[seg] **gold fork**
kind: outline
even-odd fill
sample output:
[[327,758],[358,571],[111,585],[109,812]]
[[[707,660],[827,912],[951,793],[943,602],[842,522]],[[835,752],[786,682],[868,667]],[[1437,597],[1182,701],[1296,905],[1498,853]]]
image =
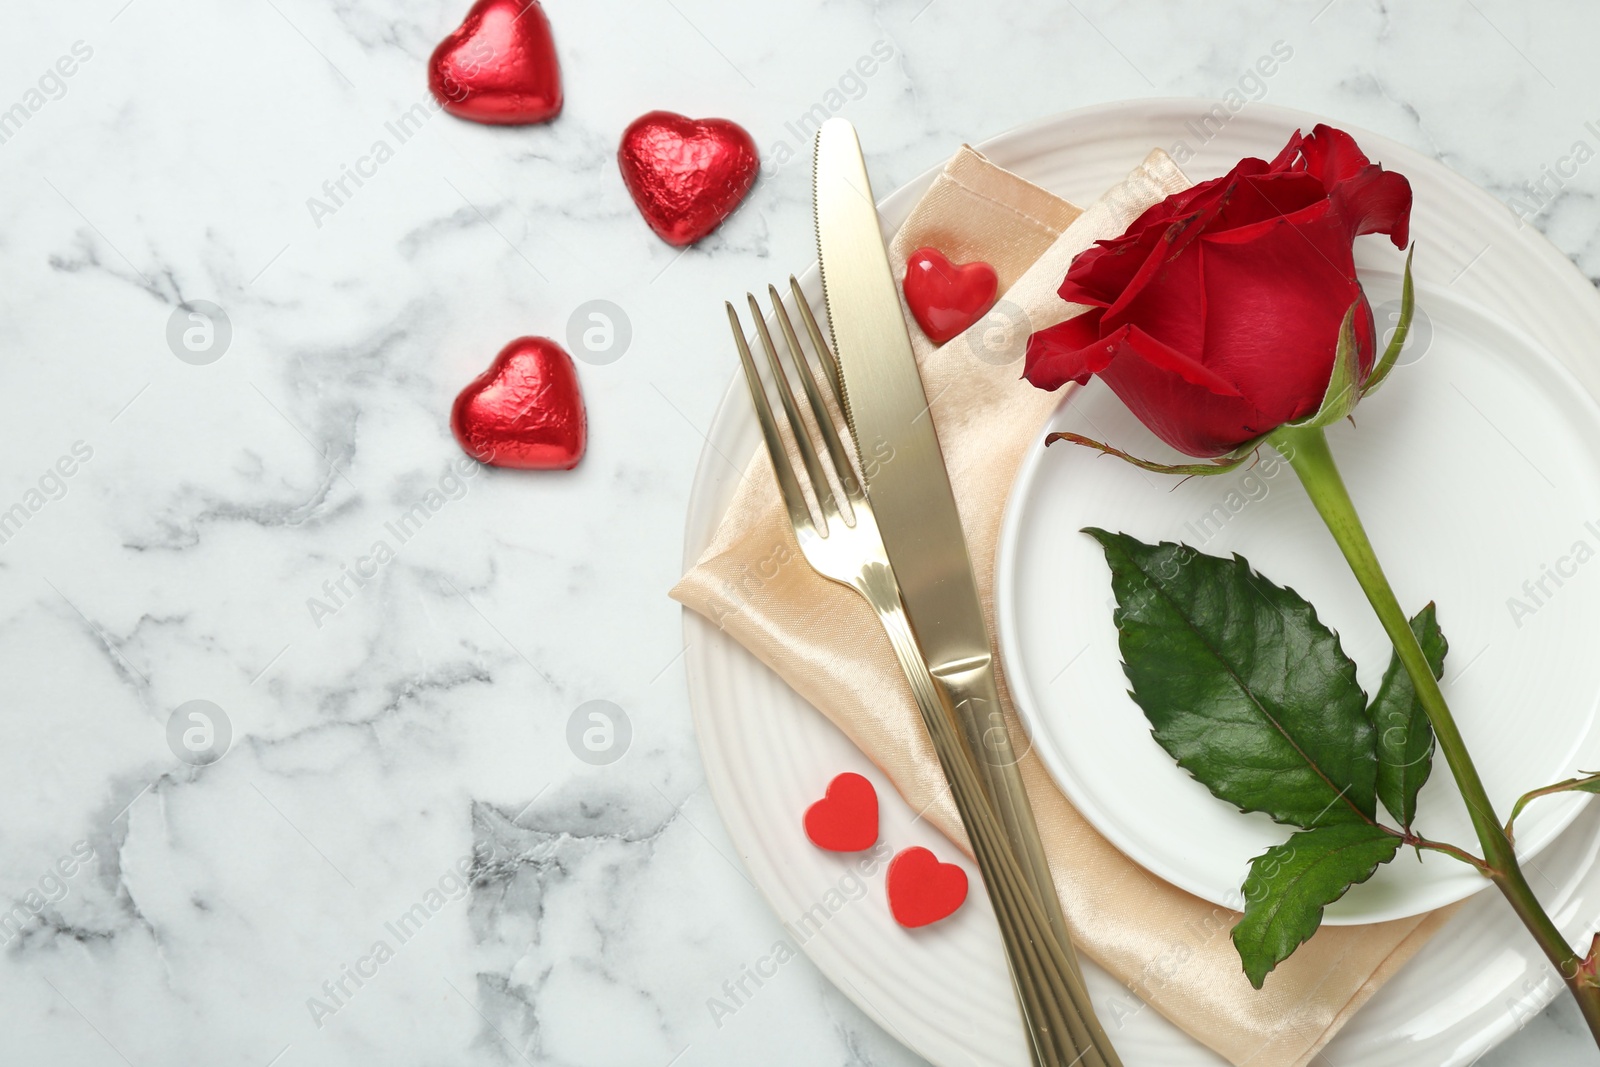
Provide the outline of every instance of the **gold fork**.
[[[847,453],[833,410],[827,405],[778,289],[768,286],[771,308],[827,458],[818,453],[756,296],[746,294],[756,334],[821,519],[817,522],[786,446],[738,314],[731,302],[725,305],[762,435],[797,542],[808,563],[822,576],[856,590],[875,610],[905,673],[970,840],[997,919],[1030,1042],[1033,1062],[1048,1067],[1120,1067],[1120,1062],[1095,1017],[1069,946],[1062,945],[1008,841],[987,795],[943,689],[935,683],[914,639],[869,501]],[[794,277],[789,284],[807,337],[822,366],[829,393],[838,408],[842,391],[838,366]],[[848,522],[826,474],[830,468],[851,513]]]

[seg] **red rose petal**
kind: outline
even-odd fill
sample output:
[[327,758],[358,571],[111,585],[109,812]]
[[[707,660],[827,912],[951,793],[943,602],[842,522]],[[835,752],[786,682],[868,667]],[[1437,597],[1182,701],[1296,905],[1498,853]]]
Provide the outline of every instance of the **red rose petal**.
[[1211,232],[1257,222],[1265,218],[1288,215],[1325,203],[1328,195],[1325,186],[1316,178],[1302,172],[1283,172],[1257,175],[1242,179],[1234,196],[1219,214]]
[[1310,134],[1301,141],[1300,148],[1306,171],[1329,186],[1353,177],[1368,167],[1371,162],[1352,137],[1344,131],[1318,123]]
[[1370,233],[1388,234],[1396,248],[1404,249],[1409,242],[1409,220],[1412,203],[1412,191],[1408,180],[1402,175],[1373,166],[1330,190],[1330,200],[1346,219],[1353,236]]
[[1024,378],[1039,389],[1053,390],[1071,381],[1082,384],[1109,365],[1116,346],[1103,340],[1100,335],[1099,322],[1102,312],[1098,307],[1046,329],[1034,333],[1029,337],[1024,364]]
[[1270,428],[1256,407],[1243,397],[1220,395],[1146,358],[1149,352],[1130,331],[1129,343],[1124,344],[1111,364],[1099,375],[1146,427],[1179,452],[1196,457],[1221,456]]
[[1219,397],[1241,397],[1241,392],[1235,385],[1217,372],[1155,338],[1139,326],[1126,326],[1121,335],[1122,351],[1131,352],[1151,366],[1176,376],[1186,383]]
[[[1203,280],[1203,250],[1199,243],[1176,255],[1151,256],[1153,271],[1141,278],[1141,284],[1130,284],[1121,299],[1104,313],[1101,323],[1101,333],[1108,335],[1125,325],[1132,324],[1171,351],[1176,358],[1186,364],[1195,362],[1181,353],[1204,353],[1206,343],[1206,290]],[[1203,375],[1188,375],[1197,384],[1209,384],[1210,379]],[[1235,393],[1230,383],[1222,392]]]
[[[1296,226],[1280,220],[1206,239],[1205,284],[1208,296],[1207,350],[1214,371],[1234,382],[1271,423],[1264,430],[1313,412],[1320,402],[1332,368],[1340,325],[1350,305],[1361,295],[1343,221],[1330,214],[1316,224]],[[1370,345],[1358,354],[1364,371],[1371,367],[1372,353]]]

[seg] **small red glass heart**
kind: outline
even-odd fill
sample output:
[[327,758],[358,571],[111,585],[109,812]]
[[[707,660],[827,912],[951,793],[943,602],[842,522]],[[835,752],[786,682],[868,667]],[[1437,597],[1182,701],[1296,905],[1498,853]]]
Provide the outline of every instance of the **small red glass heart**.
[[887,892],[891,912],[900,925],[910,928],[923,926],[944,919],[956,911],[965,900],[968,892],[968,877],[960,866],[940,862],[928,849],[912,846],[893,857],[887,872]]
[[563,101],[560,68],[548,19],[537,0],[480,0],[470,10],[460,26],[437,46],[429,62],[429,89],[445,110],[456,116],[483,124],[520,125],[550,121],[560,113]]
[[695,120],[666,111],[652,111],[635,120],[623,134],[618,156],[624,184],[653,232],[677,248],[694,244],[715,230],[742,202],[756,179],[760,159],[754,141],[742,127],[726,119]]
[[961,334],[981,318],[995,303],[998,287],[997,273],[988,263],[980,261],[956,265],[934,247],[918,248],[908,259],[904,283],[905,297],[913,315],[926,336],[936,344],[942,344]]
[[847,772],[836,776],[828,786],[824,797],[811,805],[804,815],[804,826],[807,837],[818,847],[832,851],[851,852],[866,850],[877,842],[879,830],[879,810],[877,793],[871,782],[860,774]]
[[586,415],[573,360],[558,344],[545,338],[521,337],[504,347],[486,371],[477,377],[456,397],[451,414],[451,429],[464,451],[475,459],[492,466],[532,470],[573,469],[582,458],[586,445]]

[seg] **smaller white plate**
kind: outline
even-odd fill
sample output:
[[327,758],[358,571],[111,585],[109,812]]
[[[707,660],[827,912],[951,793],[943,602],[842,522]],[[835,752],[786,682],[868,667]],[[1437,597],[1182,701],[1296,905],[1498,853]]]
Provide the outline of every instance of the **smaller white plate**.
[[[1440,291],[1418,290],[1418,323],[1403,363],[1349,423],[1330,429],[1331,445],[1392,583],[1409,613],[1435,600],[1449,645],[1444,688],[1497,810],[1505,812],[1520,793],[1600,765],[1600,658],[1591,646],[1600,618],[1600,409],[1557,361],[1515,328]],[[1390,660],[1390,646],[1351,574],[1287,464],[1266,448],[1256,468],[1180,482],[1065,443],[1044,449],[1041,435],[1013,487],[999,549],[997,588],[998,640],[1020,716],[1053,777],[1079,810],[1117,847],[1158,876],[1218,905],[1237,908],[1249,861],[1293,832],[1260,814],[1242,814],[1187,775],[1154,741],[1143,713],[1127,694],[1112,614],[1109,570],[1098,545],[1079,530],[1092,524],[1148,541],[1177,540],[1212,555],[1242,554],[1268,579],[1299,591],[1338,634],[1370,695]],[[1376,922],[1418,914],[1463,899],[1488,883],[1459,861],[1433,853],[1401,856],[1327,910],[1331,925]],[[1069,429],[1155,460],[1183,462],[1140,424],[1101,382],[1068,394],[1044,433]],[[1441,754],[1419,800],[1417,830],[1430,838],[1476,848],[1476,838]],[[1584,796],[1541,799],[1518,822],[1519,854],[1531,858],[1579,813]],[[1375,307],[1397,293],[1393,275],[1363,274]]]

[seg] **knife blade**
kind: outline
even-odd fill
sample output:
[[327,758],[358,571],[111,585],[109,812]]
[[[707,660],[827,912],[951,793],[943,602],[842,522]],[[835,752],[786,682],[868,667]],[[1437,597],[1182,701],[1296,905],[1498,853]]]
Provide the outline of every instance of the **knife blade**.
[[[882,236],[876,207],[856,133],[846,119],[829,119],[817,134],[814,197],[817,239],[825,299],[843,380],[847,420],[855,436],[868,490],[920,644],[931,667],[948,666],[990,654],[965,541]],[[893,457],[865,463],[867,454]]]
[[1121,1067],[1090,1003],[1000,705],[990,643],[967,544],[908,331],[857,133],[848,121],[832,117],[817,132],[814,167],[814,211],[819,260],[844,413],[855,443],[864,485],[914,639],[951,715],[959,724],[1007,840],[1071,970],[1072,997],[1082,1008],[1090,1062]]
[[843,387],[845,414],[856,443],[864,480],[910,624],[932,674],[947,693],[1011,843],[1070,958],[1070,941],[999,703],[993,659],[969,552],[906,324],[857,134],[847,119],[828,119],[817,133],[814,172],[815,223],[824,295]]

